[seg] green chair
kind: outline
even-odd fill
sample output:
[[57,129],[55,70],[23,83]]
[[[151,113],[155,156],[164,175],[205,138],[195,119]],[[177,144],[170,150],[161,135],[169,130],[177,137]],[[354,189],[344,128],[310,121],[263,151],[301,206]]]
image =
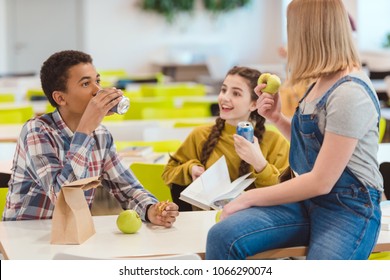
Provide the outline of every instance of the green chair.
[[11,93],[0,93],[0,103],[12,103],[16,101],[15,96],[15,94]]
[[195,107],[193,108],[176,108],[172,109],[162,108],[148,108],[144,109],[142,115],[143,119],[169,119],[192,118],[203,118],[210,117],[211,115],[208,109],[204,107]]
[[174,109],[174,102],[172,99],[164,98],[160,98],[134,98],[130,100],[130,107],[128,111],[124,114],[124,118],[125,120],[144,119],[144,110],[147,109],[151,109],[156,108],[154,109],[165,108]]
[[181,146],[182,142],[181,140],[177,140],[173,139],[173,140],[150,141],[115,141],[115,144],[118,152],[128,147],[135,146],[150,146],[152,147],[154,152],[157,153],[174,153]]
[[29,88],[26,92],[26,100],[30,101],[39,100],[45,100],[47,99],[42,89],[40,88]]
[[172,197],[171,195],[170,188],[166,185],[162,179],[162,174],[166,164],[147,163],[135,162],[130,165],[130,168],[136,177],[144,187],[146,189],[152,193],[159,201],[168,201],[166,200],[172,201]]
[[31,105],[27,105],[23,106],[14,106],[7,108],[0,108],[0,124],[19,124],[24,123],[31,118],[34,117],[34,113],[33,106]]
[[100,83],[102,87],[111,87],[115,86],[117,81],[122,78],[126,78],[128,75],[126,70],[121,68],[117,68],[119,69],[98,69],[98,73],[100,74],[101,81]]
[[157,84],[144,84],[140,86],[140,89],[143,97],[168,97],[170,98],[182,96],[206,96],[206,89],[205,85],[200,84],[186,83],[161,84],[160,84],[156,83]]
[[106,121],[111,122],[123,121],[124,119],[124,115],[116,114],[117,113],[107,116],[104,117],[103,121],[106,122]]
[[368,259],[369,260],[390,260],[390,252],[386,252],[387,251],[383,252],[377,252],[371,253]]
[[130,103],[133,99],[140,99],[142,96],[141,91],[138,89],[133,89],[129,90],[123,90],[123,92],[124,96],[125,96],[130,99]]
[[386,130],[386,119],[382,118],[380,119],[379,128],[379,143],[381,143],[384,137]]
[[194,127],[202,125],[212,125],[216,123],[213,121],[198,122],[182,121],[178,121],[180,122],[175,122],[173,125],[174,128],[181,128],[190,127]]
[[4,210],[4,209],[6,202],[6,198],[8,190],[8,187],[0,187],[0,217],[1,217]]
[[194,101],[188,100],[183,100],[182,106],[181,107],[185,109],[194,108],[203,108],[207,111],[209,116],[211,117],[213,115],[212,112],[212,108],[213,104],[219,104],[215,101],[205,100],[192,100]]
[[47,102],[46,106],[46,110],[45,113],[49,113],[54,112],[56,108],[51,105],[50,102]]

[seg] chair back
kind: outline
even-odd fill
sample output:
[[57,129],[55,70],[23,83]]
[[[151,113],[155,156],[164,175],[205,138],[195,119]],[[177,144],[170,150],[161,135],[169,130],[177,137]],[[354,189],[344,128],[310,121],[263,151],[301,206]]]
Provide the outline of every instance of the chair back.
[[175,83],[171,84],[144,84],[140,86],[140,89],[143,97],[166,97],[170,98],[182,96],[202,96],[206,95],[206,89],[205,85],[201,84],[189,83]]
[[130,107],[128,111],[123,115],[125,120],[142,119],[145,117],[144,110],[149,109],[168,109],[172,110],[176,107],[174,107],[174,101],[171,99],[163,98],[159,97],[161,98],[134,98],[130,100]]
[[0,189],[0,217],[1,217],[4,210],[4,209],[6,202],[6,197],[8,192],[8,188],[6,185],[5,187],[1,186]]
[[381,143],[384,137],[386,129],[386,119],[382,118],[380,119],[379,128],[379,143]]
[[29,88],[26,93],[26,100],[30,101],[43,100],[47,100],[47,98],[44,93],[42,89],[40,88]]
[[0,103],[4,103],[4,102],[8,103],[12,103],[16,101],[15,94],[11,93],[0,93]]
[[212,125],[216,123],[214,121],[196,122],[191,122],[190,120],[188,121],[179,121],[174,123],[173,126],[175,128],[180,128],[191,127],[193,128],[197,126],[206,125]]
[[144,119],[167,119],[190,118],[206,118],[211,116],[211,111],[206,107],[194,107],[190,108],[177,108],[173,109],[169,108],[145,108],[142,113],[143,120]]
[[116,84],[119,79],[126,78],[128,75],[126,70],[124,69],[119,68],[117,69],[98,69],[101,79],[101,81],[100,83],[102,87],[111,87],[116,86]]
[[12,106],[8,108],[0,108],[0,124],[19,124],[24,123],[31,118],[34,117],[34,113],[33,106],[31,105],[27,105],[23,106]]
[[181,108],[186,109],[198,108],[202,108],[205,111],[207,116],[210,117],[213,115],[212,108],[212,104],[218,104],[213,101],[203,100],[205,101],[189,101],[184,100]]
[[158,153],[174,153],[181,146],[182,142],[181,140],[176,139],[173,139],[169,140],[147,141],[115,141],[115,144],[118,152],[128,147],[135,146],[150,146],[153,148],[153,152]]
[[166,164],[148,163],[139,162],[135,162],[130,165],[130,168],[136,177],[144,187],[146,189],[152,193],[159,201],[168,201],[166,200],[172,201],[171,193],[169,188],[162,179],[162,174]]

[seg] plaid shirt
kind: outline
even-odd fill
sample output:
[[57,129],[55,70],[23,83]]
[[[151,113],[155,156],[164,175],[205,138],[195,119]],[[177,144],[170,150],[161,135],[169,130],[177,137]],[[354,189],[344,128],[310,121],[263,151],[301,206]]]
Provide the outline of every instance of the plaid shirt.
[[[91,136],[79,132],[73,133],[66,125],[57,110],[55,112],[31,119],[23,126],[14,157],[12,171],[6,205],[3,214],[3,220],[47,219],[52,217],[58,194],[63,185],[79,179],[95,176],[102,176],[102,186],[116,198],[124,209],[135,209],[140,215],[144,221],[146,212],[147,206],[157,202],[156,198],[147,191],[143,187],[130,170],[122,165],[115,148],[112,136],[104,126],[100,125]],[[95,188],[84,192],[87,202],[90,208],[95,194]]]

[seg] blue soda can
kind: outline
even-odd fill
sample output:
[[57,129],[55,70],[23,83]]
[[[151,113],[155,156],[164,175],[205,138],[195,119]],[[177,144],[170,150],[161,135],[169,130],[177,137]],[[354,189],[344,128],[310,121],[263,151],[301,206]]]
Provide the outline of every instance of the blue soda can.
[[244,122],[239,122],[236,129],[237,134],[242,136],[249,141],[253,143],[254,141],[254,129],[251,123],[246,121],[242,121]]

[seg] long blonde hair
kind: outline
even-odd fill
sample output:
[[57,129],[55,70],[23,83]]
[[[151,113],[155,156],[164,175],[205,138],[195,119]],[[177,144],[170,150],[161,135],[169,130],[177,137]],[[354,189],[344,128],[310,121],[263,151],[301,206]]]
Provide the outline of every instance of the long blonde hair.
[[353,39],[351,26],[347,12],[341,0],[294,0],[288,5],[287,14],[288,52],[289,53],[287,61],[288,71],[288,79],[291,84],[295,84],[299,82],[316,79],[323,75],[331,74],[341,70],[356,68],[360,68],[361,64],[359,56]]

